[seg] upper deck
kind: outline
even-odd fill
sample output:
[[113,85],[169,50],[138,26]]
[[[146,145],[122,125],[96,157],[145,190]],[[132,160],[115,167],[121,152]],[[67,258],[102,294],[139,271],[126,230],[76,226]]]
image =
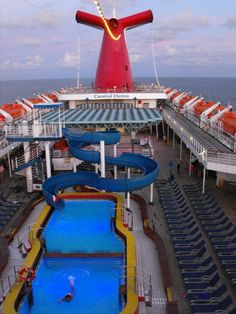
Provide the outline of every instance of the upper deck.
[[141,100],[163,100],[167,99],[166,93],[164,92],[162,87],[157,86],[153,84],[149,85],[144,85],[136,86],[131,90],[127,91],[127,89],[123,88],[118,88],[114,86],[114,88],[106,89],[95,89],[89,86],[65,88],[61,89],[59,96],[59,101],[73,101],[78,100],[83,101],[83,100],[87,101],[114,100],[112,101],[119,100],[128,100],[132,101]]

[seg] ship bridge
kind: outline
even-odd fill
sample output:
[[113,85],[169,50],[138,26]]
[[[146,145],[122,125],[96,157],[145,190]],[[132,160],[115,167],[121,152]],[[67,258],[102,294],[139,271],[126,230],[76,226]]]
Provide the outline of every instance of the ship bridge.
[[168,142],[170,137],[170,128],[173,132],[173,150],[175,147],[176,134],[180,140],[180,161],[182,157],[182,144],[184,143],[190,151],[190,158],[189,173],[191,176],[191,160],[196,157],[203,166],[203,194],[205,191],[205,186],[206,170],[212,170],[217,172],[217,186],[224,180],[227,174],[236,174],[236,156],[235,152],[236,148],[236,144],[234,142],[234,147],[228,148],[209,134],[184,116],[166,105],[163,111],[163,117],[167,124],[166,135]]

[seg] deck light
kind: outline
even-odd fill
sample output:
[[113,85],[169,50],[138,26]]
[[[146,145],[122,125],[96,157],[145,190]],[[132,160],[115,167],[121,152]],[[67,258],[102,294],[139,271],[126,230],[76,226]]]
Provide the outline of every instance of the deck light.
[[93,0],[102,19],[104,23],[105,27],[107,30],[109,34],[112,39],[117,41],[118,40],[120,39],[121,35],[120,33],[118,36],[114,36],[105,18],[99,2],[98,0]]

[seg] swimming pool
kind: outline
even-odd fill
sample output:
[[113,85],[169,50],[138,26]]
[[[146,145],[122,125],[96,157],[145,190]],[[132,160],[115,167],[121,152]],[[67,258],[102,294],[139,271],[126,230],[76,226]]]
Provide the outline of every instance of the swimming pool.
[[111,214],[114,218],[115,212],[115,203],[110,200],[96,200],[98,199],[88,200],[81,199],[79,200],[65,200],[65,205],[63,209],[55,209],[46,227],[44,234],[48,252],[71,253],[92,253],[111,252],[115,253],[120,252],[124,252],[124,244],[122,240],[117,237],[111,225]]
[[[48,258],[44,258],[41,262],[38,269],[36,278],[33,282],[33,305],[29,307],[28,299],[24,298],[19,314],[56,314],[60,313],[67,314],[118,314],[122,309],[122,304],[119,299],[119,287],[120,279],[123,273],[123,258]],[[69,292],[68,276],[75,276],[75,295],[72,301],[59,303],[62,296]]]

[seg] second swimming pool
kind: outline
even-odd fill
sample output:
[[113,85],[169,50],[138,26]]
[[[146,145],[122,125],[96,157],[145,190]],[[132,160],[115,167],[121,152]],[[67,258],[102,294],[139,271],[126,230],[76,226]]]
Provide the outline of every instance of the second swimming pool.
[[55,209],[45,229],[44,235],[48,252],[71,253],[110,253],[124,252],[124,244],[122,240],[118,238],[111,223],[111,217],[114,217],[115,213],[115,203],[112,201],[103,199],[103,200],[82,200],[65,200],[65,205],[63,209]]

